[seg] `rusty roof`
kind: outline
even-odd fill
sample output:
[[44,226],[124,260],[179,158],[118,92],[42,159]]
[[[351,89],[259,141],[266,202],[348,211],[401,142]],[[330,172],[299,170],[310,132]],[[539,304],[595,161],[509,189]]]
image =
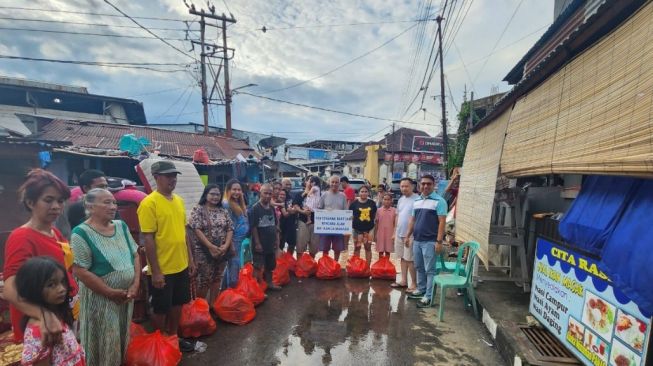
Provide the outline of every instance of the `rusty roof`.
[[211,160],[230,160],[235,158],[239,153],[246,157],[251,154],[255,154],[253,149],[245,142],[241,140],[219,136],[207,136],[193,133],[173,131],[154,127],[94,122],[83,122],[63,120],[54,120],[43,127],[42,131],[38,133],[38,138],[42,139],[60,141],[69,141],[74,146],[110,150],[118,150],[120,138],[126,134],[133,134],[137,137],[146,137],[151,143],[151,149],[159,151],[163,155],[190,159],[195,151],[202,148],[206,150]]

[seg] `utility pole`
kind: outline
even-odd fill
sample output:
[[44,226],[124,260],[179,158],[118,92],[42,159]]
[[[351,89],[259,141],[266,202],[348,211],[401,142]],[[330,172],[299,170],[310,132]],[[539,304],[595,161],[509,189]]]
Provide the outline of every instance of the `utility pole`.
[[[232,98],[230,86],[229,72],[228,61],[228,57],[225,57],[224,60],[224,71],[225,83],[224,87],[225,91],[225,110],[226,132],[226,137],[232,137],[231,110],[231,104]],[[226,31],[227,33],[226,19],[222,19],[222,30],[223,48],[227,51],[227,40]],[[233,21],[235,21],[232,16]]]
[[447,168],[446,169],[448,158],[448,145],[447,124],[446,113],[445,90],[445,85],[443,65],[442,37],[441,23],[444,18],[439,15],[436,19],[438,24],[438,28],[437,33],[439,41],[438,50],[439,54],[440,72],[440,81],[441,83],[440,88],[441,92],[442,124],[442,128],[443,150],[444,148],[443,157],[443,164],[445,168],[445,175],[448,180],[449,178],[449,172]]
[[[225,69],[225,84],[224,89],[225,93],[226,135],[230,138],[232,134],[231,123],[231,110],[230,106],[231,100],[231,92],[229,84],[228,61],[228,49],[226,40],[227,22],[236,24],[236,20],[231,13],[228,18],[224,13],[220,15],[215,13],[215,6],[207,4],[209,12],[205,12],[204,9],[197,10],[194,4],[188,5],[185,0],[184,2],[188,8],[191,15],[200,16],[200,42],[192,41],[192,44],[199,44],[201,48],[200,58],[201,68],[201,81],[204,127],[204,134],[208,136],[209,132],[208,119],[209,121],[208,106],[211,102],[217,81],[217,74],[210,95],[208,92],[206,70],[206,62],[207,56],[214,56],[216,49],[222,49],[223,56],[222,57]],[[205,34],[207,25],[222,29],[223,46],[206,43]],[[205,19],[211,19],[221,21],[221,25],[207,23]],[[213,52],[207,53],[207,48],[212,48]]]
[[[396,148],[394,143],[391,152],[391,175],[390,186],[392,186],[392,182],[394,179],[394,157]],[[393,121],[392,128],[392,137],[391,142],[393,141],[395,132],[395,124]]]

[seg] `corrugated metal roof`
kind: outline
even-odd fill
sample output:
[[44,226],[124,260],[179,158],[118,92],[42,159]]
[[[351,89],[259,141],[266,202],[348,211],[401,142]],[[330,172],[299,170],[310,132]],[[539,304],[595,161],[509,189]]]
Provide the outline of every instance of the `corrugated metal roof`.
[[142,126],[92,122],[81,122],[62,120],[55,120],[43,127],[43,131],[38,134],[39,138],[51,140],[68,141],[77,146],[110,150],[118,150],[119,140],[123,135],[132,133],[138,137],[146,137],[152,144],[152,148],[160,151],[160,155],[188,158],[192,158],[194,152],[202,148],[206,150],[211,160],[233,159],[239,153],[246,157],[254,152],[245,142],[240,140],[225,137],[209,136]]
[[[371,144],[387,145],[387,150],[390,151],[402,152],[404,151],[408,152],[412,151],[413,136],[429,136],[428,134],[422,131],[408,128],[400,128],[393,133],[375,142],[364,144],[342,158],[341,161],[356,161],[365,160],[367,155],[365,147]],[[379,150],[379,157],[382,159],[386,149],[383,148]]]

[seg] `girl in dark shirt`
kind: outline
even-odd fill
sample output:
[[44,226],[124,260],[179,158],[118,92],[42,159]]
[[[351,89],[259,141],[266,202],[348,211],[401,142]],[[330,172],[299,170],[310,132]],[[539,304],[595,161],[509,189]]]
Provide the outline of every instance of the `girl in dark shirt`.
[[353,224],[352,222],[354,243],[355,247],[353,255],[360,256],[361,245],[365,247],[365,257],[369,268],[372,257],[371,247],[371,243],[373,239],[373,232],[377,207],[376,203],[369,199],[369,187],[363,185],[359,190],[359,197],[353,202],[351,204],[349,208],[353,213]]

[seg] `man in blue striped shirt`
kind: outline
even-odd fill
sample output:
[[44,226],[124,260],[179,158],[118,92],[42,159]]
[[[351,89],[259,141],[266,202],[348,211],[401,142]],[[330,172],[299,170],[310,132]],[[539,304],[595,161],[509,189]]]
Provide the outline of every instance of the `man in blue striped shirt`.
[[432,286],[435,273],[436,252],[440,254],[443,250],[442,242],[445,230],[445,223],[448,210],[446,200],[434,192],[435,178],[431,175],[425,175],[420,179],[421,196],[414,202],[412,216],[410,220],[408,234],[405,241],[413,240],[413,249],[414,261],[417,277],[417,290],[407,297],[414,299],[420,299],[417,306],[421,308],[430,306],[432,294]]

